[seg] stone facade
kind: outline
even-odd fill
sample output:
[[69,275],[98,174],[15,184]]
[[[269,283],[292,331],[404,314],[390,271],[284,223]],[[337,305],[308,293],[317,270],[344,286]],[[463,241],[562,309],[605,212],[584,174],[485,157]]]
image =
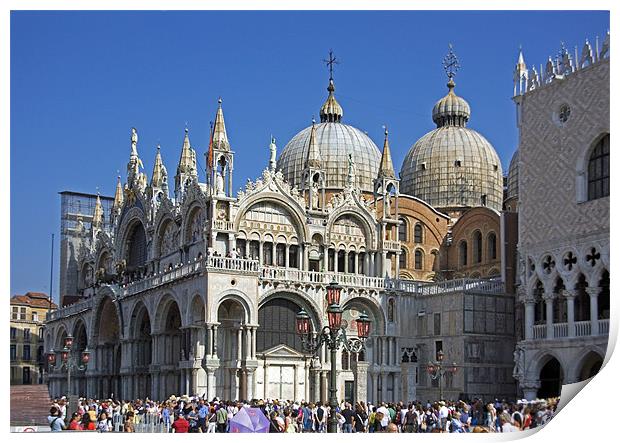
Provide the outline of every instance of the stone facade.
[[[561,60],[556,63],[549,61],[544,74],[525,70],[522,55],[515,71],[517,115],[519,128],[518,181],[519,277],[517,289],[524,320],[523,340],[519,342],[515,354],[515,375],[526,398],[557,393],[561,384],[572,383],[590,377],[598,371],[606,352],[609,324],[609,194],[608,181],[606,194],[588,195],[588,183],[598,176],[608,180],[609,166],[596,169],[593,154],[598,145],[609,139],[609,35],[599,51],[597,42],[595,53],[587,40],[579,60],[563,49]],[[605,158],[598,158],[602,166]]]

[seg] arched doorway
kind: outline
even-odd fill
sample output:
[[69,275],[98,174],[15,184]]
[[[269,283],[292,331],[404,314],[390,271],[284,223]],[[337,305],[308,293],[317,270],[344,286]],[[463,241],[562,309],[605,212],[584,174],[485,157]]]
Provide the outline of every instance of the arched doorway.
[[313,398],[318,395],[318,387],[315,393],[310,391],[311,380],[311,356],[304,351],[301,339],[296,332],[296,316],[302,308],[310,315],[314,331],[318,329],[316,314],[308,302],[299,295],[294,293],[278,293],[269,298],[259,307],[258,316],[259,327],[257,331],[257,341],[256,345],[258,362],[257,377],[257,394],[266,398],[273,398],[297,400]]
[[190,394],[185,392],[184,386],[182,386],[181,373],[179,366],[179,361],[183,359],[182,347],[181,314],[177,303],[173,300],[168,302],[164,312],[162,329],[164,347],[162,351],[163,355],[159,363],[167,369],[161,373],[162,386],[163,394],[162,398],[167,398],[171,395]]
[[[216,391],[221,397],[229,399],[239,399],[247,388],[247,382],[242,376],[242,369],[248,357],[243,345],[245,340],[244,327],[247,318],[246,311],[242,303],[234,298],[227,298],[218,306],[218,320],[219,324],[217,338],[217,355],[220,362],[220,366],[216,373],[217,384]],[[242,382],[246,384],[241,386]]]
[[132,398],[152,398],[150,367],[152,360],[152,348],[151,323],[149,314],[144,304],[140,302],[135,308],[131,319],[133,344],[132,345],[132,356],[131,363],[134,369],[134,373],[133,380],[128,381],[133,385],[129,390]]
[[539,378],[540,380],[540,387],[537,394],[538,398],[544,399],[552,397],[556,397],[560,395],[564,376],[560,362],[555,357],[551,357],[541,369]]
[[603,358],[597,353],[593,351],[589,351],[583,359],[579,374],[579,381],[583,381],[595,376],[600,370],[602,366],[603,362]]
[[[74,327],[73,338],[74,336],[73,354],[79,356],[80,359],[82,353],[88,346],[87,334],[85,325],[82,320],[78,320]],[[82,371],[72,374],[72,393],[81,396],[86,396],[87,389],[86,378],[86,374]]]
[[120,371],[121,363],[120,330],[120,324],[116,308],[110,297],[105,297],[100,306],[98,312],[96,330],[97,335],[95,341],[97,348],[97,354],[99,358],[97,362],[97,369],[100,375],[98,381],[97,391],[100,398],[110,398],[114,396],[119,397],[121,393]]

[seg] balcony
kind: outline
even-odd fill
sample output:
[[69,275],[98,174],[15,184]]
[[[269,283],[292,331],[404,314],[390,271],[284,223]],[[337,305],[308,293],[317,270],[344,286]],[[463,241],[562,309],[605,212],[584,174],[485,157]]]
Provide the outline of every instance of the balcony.
[[[574,322],[572,333],[567,322],[561,323],[553,323],[551,328],[552,330],[552,334],[551,339],[589,337],[597,335],[599,336],[608,335],[609,331],[609,319],[597,320],[598,324],[598,334],[592,334],[592,322],[588,320]],[[547,324],[539,324],[533,326],[532,335],[532,339],[536,340],[548,338],[547,329]]]
[[437,295],[452,292],[458,292],[484,294],[503,294],[505,290],[504,284],[500,278],[495,277],[487,279],[457,279],[431,283],[427,282],[407,280],[386,279],[385,288],[423,295]]
[[206,268],[221,271],[229,271],[235,273],[259,273],[259,261],[255,260],[236,258],[209,256],[206,260]]
[[52,321],[82,312],[87,310],[91,308],[92,299],[87,299],[73,304],[56,310],[51,312],[49,316],[49,320]]
[[360,288],[373,289],[378,291],[385,288],[385,278],[374,277],[358,274],[306,271],[293,268],[263,267],[260,270],[259,278],[266,281],[278,281],[296,283],[322,285],[329,285],[333,280],[343,286]]

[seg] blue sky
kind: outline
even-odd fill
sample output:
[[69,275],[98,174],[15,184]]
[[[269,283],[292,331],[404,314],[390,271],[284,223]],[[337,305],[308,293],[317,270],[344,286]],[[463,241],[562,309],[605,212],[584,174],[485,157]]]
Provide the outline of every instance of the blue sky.
[[456,92],[468,100],[473,111],[469,126],[479,131],[496,147],[505,170],[518,141],[512,93],[512,72],[521,44],[528,66],[544,63],[549,55],[556,56],[562,40],[571,49],[604,34],[610,26],[608,12],[561,11],[511,12],[444,11],[370,12],[12,12],[11,23],[11,295],[30,291],[49,291],[50,234],[56,232],[54,294],[58,296],[60,190],[113,194],[118,170],[124,176],[130,149],[130,127],[137,126],[140,138],[138,150],[150,178],[157,142],[161,143],[163,159],[172,177],[179,157],[185,121],[203,169],[210,122],[214,118],[218,96],[222,97],[229,139],[235,152],[235,190],[249,178],[258,176],[267,163],[270,133],[276,137],[279,150],[316,115],[326,95],[328,73],[322,61],[332,48],[340,62],[335,71],[336,95],[344,110],[344,122],[363,129],[381,147],[383,123],[388,125],[395,167],[398,171],[406,152],[417,139],[432,128],[431,111],[433,104],[446,93],[446,79],[441,63],[451,42],[463,66],[456,76]]

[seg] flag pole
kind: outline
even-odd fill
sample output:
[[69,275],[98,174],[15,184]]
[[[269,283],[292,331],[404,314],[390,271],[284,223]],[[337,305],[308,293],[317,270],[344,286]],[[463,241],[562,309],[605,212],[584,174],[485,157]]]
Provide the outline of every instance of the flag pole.
[[48,318],[51,313],[52,304],[53,290],[53,273],[54,251],[54,233],[52,233],[51,236],[51,251],[50,272],[49,302],[48,313]]

